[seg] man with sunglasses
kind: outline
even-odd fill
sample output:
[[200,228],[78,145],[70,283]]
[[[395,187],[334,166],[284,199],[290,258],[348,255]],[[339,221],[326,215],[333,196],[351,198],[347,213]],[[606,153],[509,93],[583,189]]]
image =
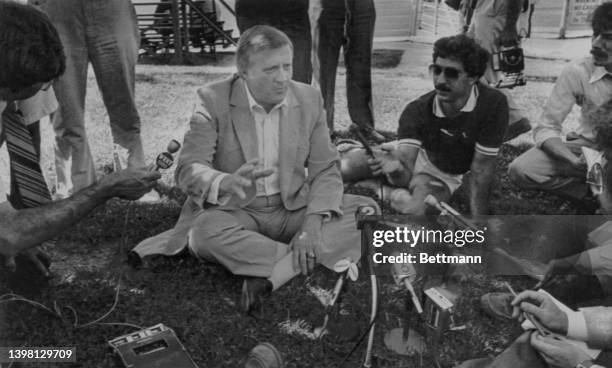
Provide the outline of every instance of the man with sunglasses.
[[[581,155],[581,146],[591,147],[594,143],[595,129],[599,123],[600,109],[612,100],[612,3],[604,3],[595,9],[592,19],[592,27],[593,31],[591,56],[572,63],[563,70],[557,80],[534,131],[535,146],[514,160],[509,167],[509,178],[518,186],[525,189],[538,189],[553,192],[580,202],[587,194],[588,187],[585,181],[586,173],[586,164]],[[576,130],[568,133],[565,140],[562,139],[562,124],[574,105],[582,107]],[[612,111],[612,106],[607,110]]]
[[472,39],[463,34],[439,39],[434,45],[433,64],[429,67],[435,89],[408,104],[399,118],[398,142],[383,144],[377,151],[375,158],[368,158],[364,150],[359,149],[346,152],[343,156],[341,169],[345,180],[356,180],[383,174],[388,184],[409,190],[405,195],[391,198],[391,206],[401,213],[420,215],[424,214],[426,206],[423,199],[431,193],[440,200],[448,200],[451,195],[463,183],[463,174],[471,170],[470,205],[472,215],[487,214],[490,188],[494,173],[495,158],[503,141],[508,119],[508,105],[505,96],[500,92],[479,82],[486,68],[489,54]]

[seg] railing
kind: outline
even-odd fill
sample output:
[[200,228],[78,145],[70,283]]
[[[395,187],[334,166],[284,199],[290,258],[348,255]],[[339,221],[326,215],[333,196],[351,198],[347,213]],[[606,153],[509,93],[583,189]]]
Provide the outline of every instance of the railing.
[[[216,0],[169,0],[165,2],[147,2],[133,1],[134,5],[143,9],[148,7],[154,10],[137,11],[140,31],[143,39],[143,47],[155,52],[160,48],[174,50],[174,62],[181,64],[189,50],[190,46],[199,47],[203,52],[206,45],[211,53],[215,54],[217,45],[227,46],[237,44],[231,36],[231,30],[224,30],[222,26],[223,22],[217,21],[216,8]],[[203,4],[212,4],[212,12],[204,12]],[[225,8],[233,14],[233,10],[224,0],[219,0]],[[158,12],[161,4],[163,12]]]

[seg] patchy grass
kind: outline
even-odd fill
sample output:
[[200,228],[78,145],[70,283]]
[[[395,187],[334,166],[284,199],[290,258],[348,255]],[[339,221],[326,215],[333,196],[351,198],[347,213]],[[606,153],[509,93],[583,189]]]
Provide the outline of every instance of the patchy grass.
[[[105,314],[113,304],[115,289],[121,279],[117,305],[104,321],[149,326],[162,322],[174,330],[200,367],[240,367],[248,351],[259,342],[270,341],[283,353],[288,367],[336,367],[353,345],[336,343],[330,339],[312,340],[305,334],[287,334],[280,328],[283,323],[300,323],[304,328],[320,326],[325,310],[310,291],[312,287],[331,288],[336,279],[333,273],[321,268],[309,278],[298,277],[275,293],[264,305],[260,318],[247,317],[241,314],[236,306],[241,280],[218,266],[199,262],[187,255],[154,259],[145,268],[135,269],[128,264],[127,253],[138,241],[172,227],[180,211],[180,196],[172,189],[171,196],[156,204],[144,204],[113,200],[97,210],[63,235],[52,252],[54,280],[49,281],[38,279],[32,269],[23,264],[15,274],[0,272],[0,294],[12,291],[50,307],[59,317],[23,302],[0,303],[0,323],[3,312],[7,316],[0,328],[0,346],[77,346],[77,364],[50,364],[45,367],[117,367],[106,341],[135,329],[126,326],[98,325],[82,328],[77,327]],[[380,367],[434,367],[434,355],[443,367],[450,367],[465,359],[497,354],[520,332],[516,323],[493,320],[482,315],[478,306],[478,297],[485,292],[503,290],[500,278],[470,274],[455,279],[464,291],[457,307],[457,323],[467,325],[466,331],[446,333],[434,351],[432,341],[422,360],[418,357],[403,357],[386,350],[382,337],[387,330],[403,325],[405,318],[411,318],[414,327],[423,331],[423,327],[405,312],[405,293],[396,288],[389,277],[380,278],[380,308],[374,350]],[[142,131],[147,158],[152,161],[171,138],[181,139],[195,100],[195,89],[209,81],[226,76],[234,70],[230,67],[175,67],[138,65],[137,100],[143,123]],[[392,137],[405,102],[429,90],[432,86],[424,72],[399,63],[395,69],[374,69],[374,88],[377,124]],[[497,167],[497,180],[492,204],[497,214],[576,214],[576,208],[554,196],[535,192],[520,192],[509,183],[505,171],[508,163],[524,149],[505,146]],[[87,99],[87,128],[97,167],[101,169],[111,160],[111,140],[106,113],[91,75]],[[350,284],[344,298],[364,332],[369,316],[369,281],[362,270],[359,281]],[[529,117],[534,118],[551,85],[546,83],[530,83],[525,89],[512,91],[518,103],[526,108]],[[342,69],[338,77],[336,117],[339,131],[348,125]],[[43,143],[43,160],[47,177],[53,179],[51,141],[46,139]],[[451,204],[462,211],[467,209],[466,192],[462,189],[451,199]],[[364,350],[362,346],[349,360],[347,366],[358,366]],[[510,280],[518,290],[530,285],[527,280],[516,278]],[[164,172],[163,182],[171,186],[173,171]],[[49,127],[44,125],[43,137],[53,136]],[[0,173],[6,169],[0,158]]]

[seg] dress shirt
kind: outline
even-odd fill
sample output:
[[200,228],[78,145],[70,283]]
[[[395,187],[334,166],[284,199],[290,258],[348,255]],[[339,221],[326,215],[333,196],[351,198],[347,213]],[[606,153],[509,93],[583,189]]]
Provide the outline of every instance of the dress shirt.
[[[286,97],[268,112],[258,103],[255,101],[246,84],[242,79],[240,88],[245,88],[251,112],[255,122],[256,127],[258,152],[259,162],[258,169],[266,169],[271,168],[275,171],[269,176],[256,180],[256,196],[269,196],[280,193],[279,169],[280,117],[287,105]],[[229,174],[225,173],[216,177],[212,184],[207,197],[207,202],[213,204],[219,204],[223,205],[229,201],[230,196],[226,195],[219,197],[219,188],[220,182]]]
[[561,137],[563,122],[575,104],[581,106],[581,113],[578,126],[575,132],[579,135],[591,141],[595,138],[594,128],[598,123],[589,118],[597,108],[612,99],[612,73],[608,72],[605,68],[594,65],[592,57],[588,57],[568,65],[561,73],[556,82],[545,106],[543,112],[537,125],[534,129],[534,138],[536,146],[540,147],[543,142],[550,138]]

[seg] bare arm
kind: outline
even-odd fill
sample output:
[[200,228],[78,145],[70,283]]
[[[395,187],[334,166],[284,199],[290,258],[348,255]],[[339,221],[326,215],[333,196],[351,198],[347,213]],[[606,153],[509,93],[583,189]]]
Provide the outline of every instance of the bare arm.
[[104,177],[101,181],[77,193],[69,198],[35,208],[16,210],[6,203],[0,205],[0,253],[10,257],[21,251],[26,250],[58,235],[83,217],[96,207],[114,196],[118,196],[128,199],[137,199],[151,189],[160,175],[156,172],[150,172],[144,169],[130,169]]
[[488,209],[491,186],[494,177],[494,173],[496,156],[492,155],[485,155],[479,152],[475,152],[471,167],[470,200],[470,207],[472,215],[481,215],[488,214]]

